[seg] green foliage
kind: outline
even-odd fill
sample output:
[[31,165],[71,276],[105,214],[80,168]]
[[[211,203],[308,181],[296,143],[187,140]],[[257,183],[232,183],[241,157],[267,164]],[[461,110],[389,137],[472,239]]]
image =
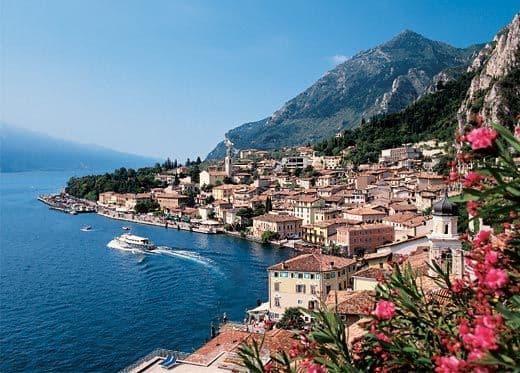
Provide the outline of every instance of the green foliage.
[[[291,307],[286,309],[283,315],[276,325],[277,328],[288,330],[298,330],[302,328],[304,324],[303,315],[300,309],[295,307]],[[263,233],[270,232],[268,231]]]
[[154,168],[141,168],[136,171],[132,169],[121,168],[117,169],[112,173],[108,173],[101,175],[92,175],[80,177],[73,177],[68,180],[66,188],[66,192],[76,197],[88,199],[94,201],[98,199],[100,193],[111,191],[118,193],[139,193],[148,192],[153,188],[167,186],[162,182],[155,179],[155,175],[161,170],[160,165],[158,172],[157,165]]
[[141,200],[136,203],[136,204],[134,209],[136,213],[147,213],[155,211],[157,211],[160,207],[156,200]]
[[265,207],[265,212],[267,213],[271,211],[272,211],[272,202],[270,197],[268,196],[266,200]]
[[278,233],[267,230],[268,231],[264,231],[261,236],[261,239],[263,243],[267,243],[273,240],[275,240],[279,238],[279,234]]

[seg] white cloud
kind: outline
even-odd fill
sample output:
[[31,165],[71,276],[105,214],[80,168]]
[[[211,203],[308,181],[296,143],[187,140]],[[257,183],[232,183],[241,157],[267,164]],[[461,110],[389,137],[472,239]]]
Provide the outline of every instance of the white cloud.
[[341,55],[333,55],[335,56],[331,57],[331,62],[335,65],[336,65],[340,64],[344,62],[350,58],[349,56]]

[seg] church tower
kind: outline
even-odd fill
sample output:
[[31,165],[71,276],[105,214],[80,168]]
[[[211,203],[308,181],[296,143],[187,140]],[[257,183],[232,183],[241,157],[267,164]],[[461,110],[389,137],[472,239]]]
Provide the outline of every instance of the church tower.
[[232,167],[233,169],[232,160],[232,150],[233,144],[227,137],[224,142],[227,149],[226,151],[226,155],[224,163],[224,166],[226,177],[230,178],[233,176]]
[[[460,278],[464,273],[464,257],[461,244],[457,230],[458,210],[457,205],[449,201],[446,190],[442,199],[433,205],[432,209],[433,221],[433,231],[428,237],[430,244],[430,252],[429,259],[431,265],[434,261],[447,272],[452,273],[455,277]],[[430,276],[435,274],[430,268]]]

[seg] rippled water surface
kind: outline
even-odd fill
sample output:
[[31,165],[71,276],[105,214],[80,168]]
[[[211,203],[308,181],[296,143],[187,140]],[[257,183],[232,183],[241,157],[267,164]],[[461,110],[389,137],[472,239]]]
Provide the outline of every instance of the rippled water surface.
[[[206,235],[114,221],[92,214],[74,216],[52,211],[35,199],[38,194],[57,192],[70,175],[55,173],[0,174],[0,325],[1,371],[117,371],[158,347],[190,352],[208,338],[210,322],[226,311],[231,320],[243,320],[245,308],[254,306],[257,298],[267,298],[266,267],[293,255],[290,251],[282,250],[221,235]],[[106,245],[114,236],[123,233],[121,225],[131,226],[134,233],[149,237],[157,244],[170,247],[154,254],[139,254],[108,249]],[[86,224],[94,226],[92,231],[84,232],[79,229]]]

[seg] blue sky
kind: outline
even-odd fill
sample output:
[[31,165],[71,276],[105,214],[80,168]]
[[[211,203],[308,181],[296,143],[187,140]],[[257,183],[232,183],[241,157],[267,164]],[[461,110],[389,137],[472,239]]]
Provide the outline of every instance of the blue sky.
[[145,155],[180,158],[205,156],[230,128],[266,117],[308,86],[344,58],[385,41],[404,29],[411,29],[427,37],[461,47],[490,40],[499,29],[508,23],[519,9],[516,1],[286,1],[251,1],[201,0],[179,1],[84,0],[58,1],[0,0],[0,121],[63,138]]

